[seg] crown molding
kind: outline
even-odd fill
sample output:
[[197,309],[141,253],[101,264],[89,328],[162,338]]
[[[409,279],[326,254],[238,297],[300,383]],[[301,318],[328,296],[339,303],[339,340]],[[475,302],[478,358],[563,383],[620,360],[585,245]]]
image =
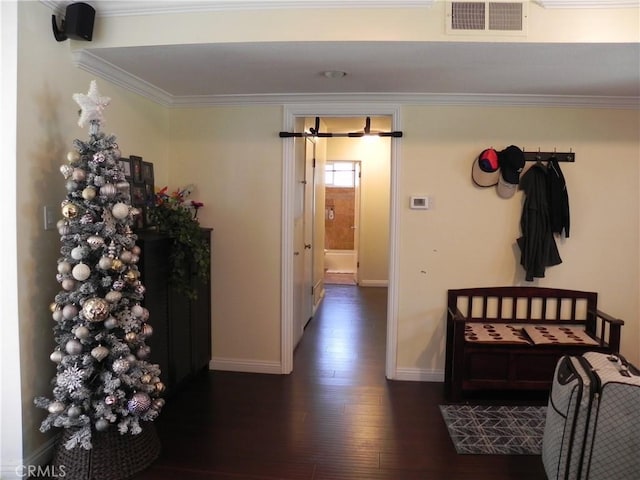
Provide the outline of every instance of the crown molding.
[[[429,7],[437,0],[323,0],[319,2],[315,0],[228,0],[152,1],[93,1],[85,2],[95,7],[96,15],[105,17],[112,16],[168,14],[216,11],[249,10],[297,9],[354,8],[422,8]],[[46,0],[39,1],[58,13],[63,13],[70,1]]]
[[580,96],[563,95],[559,96],[537,95],[482,94],[393,93],[383,92],[374,93],[284,94],[249,94],[227,95],[175,96],[112,64],[83,49],[72,52],[72,60],[75,66],[168,108],[221,106],[226,105],[243,105],[260,104],[264,105],[327,102],[350,102],[389,103],[425,105],[472,106],[541,106],[575,108],[607,108],[640,110],[640,97]]
[[155,102],[164,106],[170,107],[173,101],[173,96],[167,92],[132,74],[96,56],[84,49],[72,51],[72,61],[75,66],[106,80],[127,90],[138,94]]
[[640,8],[640,0],[535,0],[536,3],[545,8],[606,8]]

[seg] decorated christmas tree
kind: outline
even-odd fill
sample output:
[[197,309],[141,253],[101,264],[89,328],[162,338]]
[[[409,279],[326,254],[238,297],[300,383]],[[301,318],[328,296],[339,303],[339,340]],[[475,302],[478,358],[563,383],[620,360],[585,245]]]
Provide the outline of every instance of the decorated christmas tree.
[[38,397],[35,404],[49,412],[41,426],[42,432],[54,427],[70,428],[71,435],[66,435],[65,448],[92,449],[92,434],[115,429],[121,434],[139,434],[145,422],[155,420],[164,404],[161,395],[165,387],[161,381],[159,367],[149,362],[150,348],[145,341],[154,331],[149,323],[149,311],[142,306],[145,291],[137,265],[140,254],[132,228],[134,217],[142,212],[130,205],[129,186],[119,165],[120,153],[115,137],[102,132],[103,112],[111,99],[99,95],[96,83],[92,80],[88,94],[74,94],[73,98],[81,108],[78,124],[82,127],[89,125],[89,141],[74,140],[74,149],[67,154],[68,162],[59,168],[66,181],[67,194],[61,205],[62,219],[58,222],[61,244],[56,276],[61,288],[50,307],[55,324],[53,330],[57,346],[50,357],[57,365],[52,398]]

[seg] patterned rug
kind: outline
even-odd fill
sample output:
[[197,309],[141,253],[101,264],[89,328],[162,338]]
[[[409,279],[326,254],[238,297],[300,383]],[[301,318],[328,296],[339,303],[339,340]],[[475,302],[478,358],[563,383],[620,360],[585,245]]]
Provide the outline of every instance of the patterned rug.
[[440,409],[452,440],[458,454],[536,455],[540,455],[546,415],[547,407],[533,406],[503,406],[441,405]]

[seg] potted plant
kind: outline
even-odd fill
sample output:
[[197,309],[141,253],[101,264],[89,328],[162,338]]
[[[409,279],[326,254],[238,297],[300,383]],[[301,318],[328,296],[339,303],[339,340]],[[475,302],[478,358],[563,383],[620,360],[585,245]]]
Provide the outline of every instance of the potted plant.
[[190,274],[201,280],[206,280],[209,274],[210,264],[210,250],[209,245],[201,233],[201,229],[197,216],[198,209],[204,205],[200,202],[187,201],[185,197],[188,192],[184,189],[177,189],[169,195],[168,188],[165,187],[155,194],[155,201],[149,208],[148,212],[150,223],[156,227],[159,233],[167,235],[172,241],[172,247],[169,259],[170,265],[170,283],[179,291],[191,299],[197,298],[197,291],[191,281]]

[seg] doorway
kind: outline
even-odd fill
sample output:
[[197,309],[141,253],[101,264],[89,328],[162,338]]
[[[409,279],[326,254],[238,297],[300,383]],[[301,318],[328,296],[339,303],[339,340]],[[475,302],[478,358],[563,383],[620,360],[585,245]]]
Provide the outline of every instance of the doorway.
[[327,160],[324,169],[325,182],[324,223],[324,284],[358,285],[358,262],[360,222],[360,194],[361,162],[348,160]]
[[[288,140],[283,143],[283,233],[282,260],[282,310],[281,351],[282,355],[281,368],[282,373],[289,373],[293,370],[294,326],[293,312],[294,294],[294,284],[293,259],[296,248],[293,232],[294,228],[293,219],[296,208],[295,195],[296,182],[295,169],[295,142]],[[396,266],[398,261],[397,214],[397,175],[400,146],[400,140],[395,139],[387,139],[386,153],[388,174],[386,185],[388,196],[383,208],[388,212],[387,233],[383,236],[389,239],[386,248],[387,277],[384,281],[384,286],[388,286],[386,352],[385,374],[388,379],[397,378],[396,367],[397,335],[397,303],[398,299]],[[284,118],[284,130],[293,131],[297,120],[317,117],[345,119],[349,118],[361,121],[368,116],[387,117],[392,130],[400,130],[399,110],[397,106],[361,105],[342,104],[338,105],[325,104],[285,107]],[[374,278],[372,284],[366,286],[383,286],[376,284],[380,280]],[[320,209],[324,221],[324,202]],[[324,139],[333,142],[334,138]]]

